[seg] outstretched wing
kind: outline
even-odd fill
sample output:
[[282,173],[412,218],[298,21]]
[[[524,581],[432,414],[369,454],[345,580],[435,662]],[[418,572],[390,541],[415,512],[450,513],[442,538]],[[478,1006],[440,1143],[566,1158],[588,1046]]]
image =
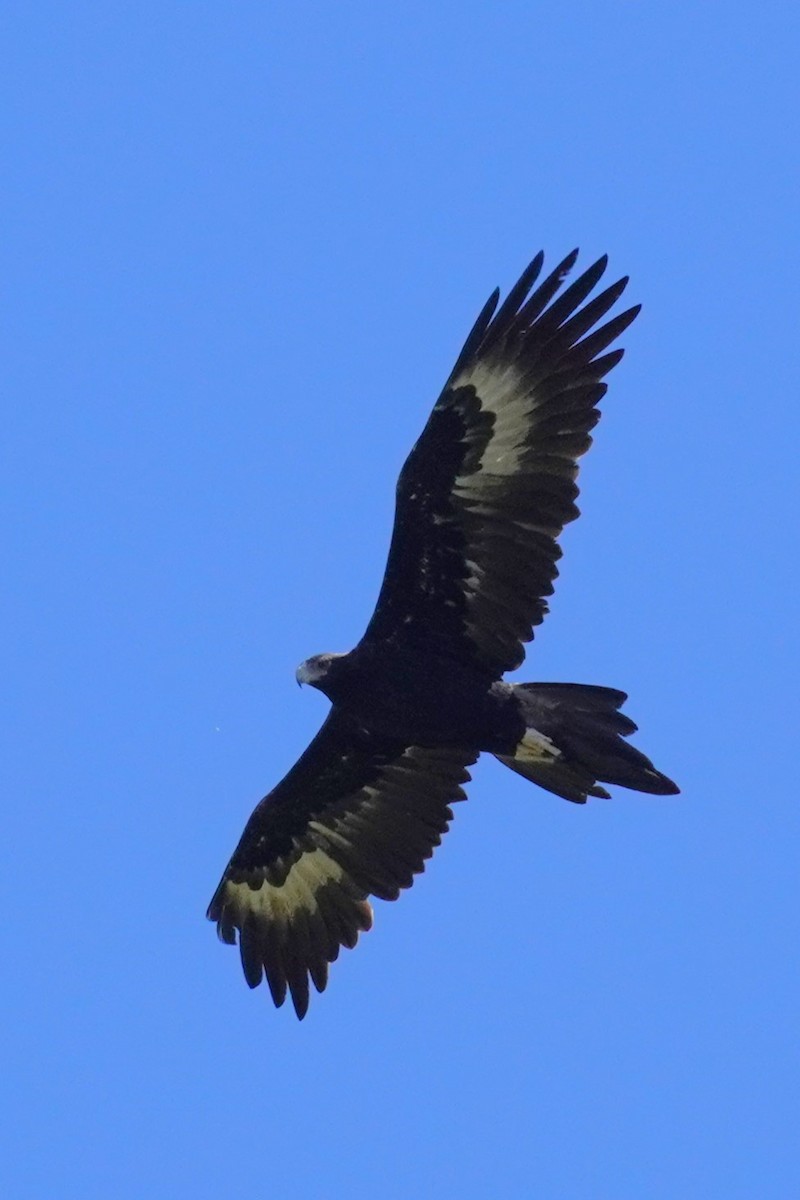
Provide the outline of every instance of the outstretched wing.
[[602,276],[608,261],[604,256],[558,296],[559,289],[577,257],[576,250],[531,292],[543,265],[542,253],[535,258],[496,313],[499,291],[490,298],[467,339],[451,375],[398,479],[394,529],[385,576],[375,611],[363,641],[393,641],[422,652],[457,657],[494,678],[524,661],[524,646],[546,614],[561,552],[556,542],[564,526],[578,516],[577,460],[591,445],[590,431],[599,419],[598,403],[607,390],[603,378],[622,357],[623,351],[603,352],[638,314],[635,306],[596,328],[628,283],[623,278],[580,308]]
[[461,785],[470,779],[467,769],[478,755],[466,750],[416,747],[370,734],[333,711],[303,755],[282,781],[254,810],[208,909],[208,918],[217,922],[220,939],[232,945],[238,939],[245,978],[252,988],[265,976],[276,1007],[284,1002],[288,986],[298,1018],[305,1015],[309,1000],[309,976],[320,993],[326,987],[328,964],[337,958],[340,946],[354,947],[360,931],[371,928],[372,912],[367,895],[394,900],[422,869],[453,818],[449,804],[465,798]]

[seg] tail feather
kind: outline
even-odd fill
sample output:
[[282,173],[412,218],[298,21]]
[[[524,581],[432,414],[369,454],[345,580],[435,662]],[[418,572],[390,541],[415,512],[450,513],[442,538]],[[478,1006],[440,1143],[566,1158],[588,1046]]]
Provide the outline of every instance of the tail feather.
[[572,684],[517,684],[514,689],[528,730],[512,755],[497,755],[498,759],[511,769],[549,791],[577,803],[584,803],[588,796],[609,798],[608,790],[598,785],[607,783],[650,794],[676,794],[679,790],[673,782],[659,771],[644,754],[623,740],[638,728],[633,721],[618,710],[627,698],[625,693],[611,688]]
[[611,799],[610,793],[596,783],[592,775],[578,766],[561,762],[534,764],[517,760],[510,756],[496,754],[496,758],[511,770],[548,791],[574,803],[585,803],[588,796],[606,799]]

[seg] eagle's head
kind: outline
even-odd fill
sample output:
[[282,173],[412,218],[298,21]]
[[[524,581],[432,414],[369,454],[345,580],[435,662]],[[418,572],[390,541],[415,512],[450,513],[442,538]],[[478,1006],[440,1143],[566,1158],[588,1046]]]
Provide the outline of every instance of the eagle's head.
[[330,674],[332,665],[346,656],[341,653],[327,653],[313,656],[301,663],[296,672],[296,679],[299,687],[306,683],[325,691],[324,685]]

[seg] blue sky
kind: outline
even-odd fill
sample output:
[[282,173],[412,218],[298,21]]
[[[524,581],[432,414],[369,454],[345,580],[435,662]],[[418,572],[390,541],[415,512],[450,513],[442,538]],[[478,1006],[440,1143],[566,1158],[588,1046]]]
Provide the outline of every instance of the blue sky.
[[[786,4],[300,3],[281,8],[258,3],[4,5],[3,454],[5,753],[2,1126],[10,1136],[2,1194],[16,1198],[291,1196],[297,1200],[337,1197],[778,1198],[798,1195],[797,583],[798,442],[796,69],[798,12]],[[618,794],[580,809],[546,795],[487,760],[429,870],[396,905],[377,904],[375,930],[341,958],[303,1025],[244,985],[236,953],[218,944],[203,912],[247,815],[316,732],[328,702],[292,680],[301,658],[355,643],[372,609],[388,545],[395,477],[479,308],[496,283],[506,288],[540,246],[552,260],[579,244],[584,264],[606,251],[644,310],[630,332],[582,478],[582,519],[569,529],[554,608],[520,677],[602,683],[627,689],[640,745],[684,789],[677,799]]]

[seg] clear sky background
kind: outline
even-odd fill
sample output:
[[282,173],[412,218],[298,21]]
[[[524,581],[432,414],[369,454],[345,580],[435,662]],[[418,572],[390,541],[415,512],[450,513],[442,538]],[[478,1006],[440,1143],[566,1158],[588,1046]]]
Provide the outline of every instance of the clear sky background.
[[[3,941],[2,1194],[14,1200],[225,1196],[319,1198],[539,1197],[549,1200],[798,1196],[798,491],[798,8],[782,3],[291,3],[3,4],[3,643]],[[552,262],[579,244],[584,266],[606,250],[644,312],[630,331],[582,477],[582,519],[565,533],[563,571],[551,612],[519,677],[600,683],[627,689],[641,747],[684,789],[677,799],[624,793],[579,809],[485,761],[429,869],[396,905],[376,904],[376,929],[340,959],[303,1025],[245,986],[236,952],[219,944],[203,912],[252,806],[288,768],[321,723],[328,702],[294,683],[295,664],[313,652],[350,648],[369,617],[384,566],[397,473],[477,312],[496,283],[507,288],[540,246]]]

